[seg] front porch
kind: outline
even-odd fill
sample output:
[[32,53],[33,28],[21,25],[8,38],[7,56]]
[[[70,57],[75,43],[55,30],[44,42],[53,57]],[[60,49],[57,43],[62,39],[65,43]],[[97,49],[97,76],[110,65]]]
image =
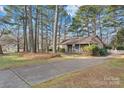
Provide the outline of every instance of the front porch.
[[83,52],[82,49],[82,47],[86,46],[87,44],[86,45],[80,44],[74,44],[70,45],[66,45],[66,52],[69,53],[79,53]]

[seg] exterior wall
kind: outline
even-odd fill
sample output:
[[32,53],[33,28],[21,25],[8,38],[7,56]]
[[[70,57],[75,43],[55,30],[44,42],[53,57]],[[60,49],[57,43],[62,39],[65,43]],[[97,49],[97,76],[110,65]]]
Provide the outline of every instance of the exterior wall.
[[68,50],[68,46],[66,45],[64,45],[65,51],[67,54]]
[[67,53],[82,53],[82,47],[83,47],[88,45],[84,45],[76,44],[77,45],[74,44],[72,45],[64,45],[65,51]]
[[68,52],[68,46],[66,45],[61,45],[58,47],[63,48],[64,48],[66,53]]
[[59,45],[60,48],[65,48],[67,46],[65,45]]
[[78,44],[75,45],[75,44],[71,45],[67,45],[67,52],[70,53],[80,53],[81,49],[80,50],[80,45]]
[[[90,46],[88,44],[82,45],[84,44],[79,44],[73,45],[75,44],[71,45],[67,45],[66,48],[67,51],[65,52],[72,53],[82,53],[83,52],[82,49],[83,47],[88,46]],[[98,44],[97,43],[98,47],[103,48],[103,44]],[[71,46],[71,47],[70,48],[70,46]]]

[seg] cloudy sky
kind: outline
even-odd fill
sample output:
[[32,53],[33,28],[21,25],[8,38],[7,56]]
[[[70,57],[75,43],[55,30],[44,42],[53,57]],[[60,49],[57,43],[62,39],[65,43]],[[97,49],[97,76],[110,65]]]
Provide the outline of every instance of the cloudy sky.
[[[69,14],[73,17],[78,9],[78,7],[76,6],[69,5],[66,9]],[[5,14],[4,8],[3,7],[5,6],[0,6],[0,16],[4,16]]]
[[0,16],[4,16],[5,14],[5,12],[3,6],[0,6]]
[[79,6],[73,6],[75,5],[71,6],[73,5],[69,5],[67,8],[68,13],[72,16],[75,16],[76,11],[77,13],[78,7]]
[[3,8],[3,6],[0,6],[0,12],[3,11],[4,11]]

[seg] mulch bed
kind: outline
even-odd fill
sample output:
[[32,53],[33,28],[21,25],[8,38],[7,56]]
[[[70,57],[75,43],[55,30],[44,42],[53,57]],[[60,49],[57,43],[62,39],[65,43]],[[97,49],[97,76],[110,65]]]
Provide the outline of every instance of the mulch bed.
[[23,57],[23,58],[28,60],[37,59],[47,59],[57,57],[61,57],[61,55],[60,54],[46,53],[19,53],[19,56]]

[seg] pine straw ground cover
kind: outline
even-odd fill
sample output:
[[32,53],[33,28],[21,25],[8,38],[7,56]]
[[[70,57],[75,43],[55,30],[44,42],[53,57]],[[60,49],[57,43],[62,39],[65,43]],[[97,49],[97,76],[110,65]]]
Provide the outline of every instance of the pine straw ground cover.
[[54,78],[56,79],[51,80],[38,84],[31,86],[36,88],[43,87],[56,87],[65,88],[69,87],[72,88],[70,87],[77,88],[82,88],[86,87],[91,88],[104,87],[102,88],[111,87],[124,87],[124,56],[121,58],[116,58],[108,60],[109,61],[103,64],[88,68],[84,70],[66,74],[60,77]]
[[19,55],[23,60],[27,60],[40,59],[48,59],[57,57],[61,57],[61,55],[60,54],[46,53],[19,53]]

